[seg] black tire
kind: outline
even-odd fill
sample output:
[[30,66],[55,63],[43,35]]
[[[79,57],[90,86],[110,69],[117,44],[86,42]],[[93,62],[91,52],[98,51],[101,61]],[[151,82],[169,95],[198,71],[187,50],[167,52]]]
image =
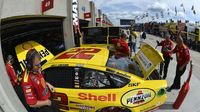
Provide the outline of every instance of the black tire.
[[97,111],[95,112],[132,112],[130,110],[126,108],[116,107],[106,107],[102,109],[100,109]]

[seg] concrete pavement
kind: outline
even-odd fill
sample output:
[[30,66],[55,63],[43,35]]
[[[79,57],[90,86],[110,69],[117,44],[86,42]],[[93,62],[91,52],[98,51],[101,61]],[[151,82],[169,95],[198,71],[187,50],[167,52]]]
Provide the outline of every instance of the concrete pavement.
[[[200,76],[200,72],[197,71],[200,71],[200,53],[195,51],[190,50],[191,58],[193,62],[193,74],[190,83],[190,89],[184,101],[181,106],[178,110],[173,109],[172,105],[176,99],[178,94],[179,90],[172,90],[172,91],[167,93],[168,99],[165,105],[164,105],[156,112],[200,112]],[[171,85],[173,82],[175,76],[176,66],[176,57],[174,53],[173,58],[174,59],[170,62],[167,79],[168,86],[172,86]],[[145,42],[155,47],[156,45],[156,40],[162,41],[161,40],[163,39],[152,35],[147,35],[147,40],[146,38]],[[181,84],[183,84],[186,80],[188,76],[189,72],[189,64],[186,71],[182,77]],[[161,48],[159,47],[156,49],[160,50]]]

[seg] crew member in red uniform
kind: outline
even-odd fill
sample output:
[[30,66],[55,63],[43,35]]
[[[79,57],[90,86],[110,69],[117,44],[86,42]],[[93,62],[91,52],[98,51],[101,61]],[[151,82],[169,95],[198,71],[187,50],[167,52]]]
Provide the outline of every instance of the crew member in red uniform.
[[15,88],[18,84],[17,76],[15,71],[12,65],[13,65],[14,61],[13,56],[12,55],[8,55],[6,65],[6,69],[10,79],[10,81],[13,87]]
[[170,61],[172,58],[170,53],[166,51],[171,50],[172,50],[174,45],[173,44],[172,39],[171,41],[169,33],[165,33],[164,37],[165,35],[165,40],[161,41],[162,42],[157,41],[157,45],[160,46],[162,46],[161,51],[163,55],[164,61],[164,63],[161,63],[160,68],[160,74],[162,77],[163,70],[163,66],[164,68],[164,72],[163,79],[166,79],[168,70],[168,68]]
[[118,39],[114,39],[112,40],[112,44],[114,44],[116,52],[115,51],[115,55],[117,55],[121,57],[125,57],[129,56],[130,52],[129,51],[128,43],[125,41],[126,35],[125,34],[121,34],[121,37]]
[[176,40],[177,44],[175,48],[172,50],[168,52],[172,53],[176,53],[177,63],[176,71],[176,75],[173,83],[171,87],[166,90],[169,92],[173,89],[180,89],[181,85],[181,77],[184,73],[186,69],[186,67],[190,60],[190,55],[188,47],[185,45],[181,36],[178,36]]
[[26,69],[24,72],[22,82],[22,86],[23,90],[26,100],[27,104],[37,112],[58,112],[58,108],[57,107],[51,98],[51,89],[53,92],[53,86],[45,81],[42,73],[41,72],[41,64],[40,66],[41,59],[39,53],[34,49],[32,49],[28,51],[26,55],[26,60],[27,62]]

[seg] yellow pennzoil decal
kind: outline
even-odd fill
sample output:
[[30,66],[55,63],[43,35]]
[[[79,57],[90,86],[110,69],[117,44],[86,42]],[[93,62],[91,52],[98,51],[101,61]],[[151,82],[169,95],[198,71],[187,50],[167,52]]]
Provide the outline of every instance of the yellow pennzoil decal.
[[34,41],[27,41],[29,42],[25,42],[15,47],[16,55],[17,53],[18,62],[19,62],[22,69],[23,70],[24,70],[26,62],[25,60],[26,58],[26,53],[27,53],[29,49],[35,48],[37,50],[41,57],[41,62],[46,61],[44,60],[48,61],[54,57],[54,56],[50,51],[40,44]]
[[137,89],[131,90],[127,92],[122,96],[121,101],[122,105],[128,107],[132,107],[130,108],[140,106],[148,103],[154,99],[156,95],[157,94],[153,91],[155,90],[149,89],[143,88],[145,89]]

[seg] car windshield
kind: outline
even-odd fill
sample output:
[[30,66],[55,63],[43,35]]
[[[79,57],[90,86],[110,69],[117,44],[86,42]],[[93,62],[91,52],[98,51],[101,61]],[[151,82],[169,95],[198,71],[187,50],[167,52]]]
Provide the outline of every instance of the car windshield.
[[107,35],[108,31],[107,33],[107,28],[98,27],[96,28],[84,28],[83,31],[84,32],[83,41],[84,44],[107,44],[107,39],[108,33]]

